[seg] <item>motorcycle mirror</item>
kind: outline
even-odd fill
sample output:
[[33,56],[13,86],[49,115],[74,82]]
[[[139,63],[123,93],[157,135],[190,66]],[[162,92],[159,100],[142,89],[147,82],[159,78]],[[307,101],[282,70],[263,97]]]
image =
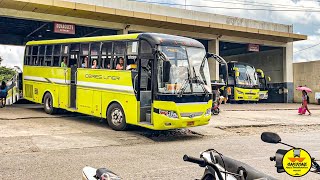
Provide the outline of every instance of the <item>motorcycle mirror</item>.
[[276,144],[281,142],[281,139],[279,135],[275,133],[271,132],[263,132],[261,135],[261,140],[264,142],[268,143],[272,143]]

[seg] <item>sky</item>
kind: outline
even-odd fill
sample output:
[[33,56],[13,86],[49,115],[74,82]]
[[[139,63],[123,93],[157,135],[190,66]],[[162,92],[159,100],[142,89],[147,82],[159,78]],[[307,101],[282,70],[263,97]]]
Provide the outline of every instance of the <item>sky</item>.
[[[293,25],[294,27],[294,33],[303,34],[308,35],[308,40],[296,42],[294,44],[294,62],[299,62],[320,60],[320,53],[318,52],[320,49],[320,38],[320,1],[316,0],[237,0],[239,1],[233,0],[135,0],[138,1],[147,1],[150,3],[154,2],[158,3],[181,4],[186,4],[189,6],[173,5],[166,5],[170,6],[192,10],[239,17],[284,24]],[[0,45],[0,55],[4,60],[1,64],[10,67],[17,65],[22,66],[24,47]],[[276,11],[274,10],[292,9],[297,10],[297,7],[299,11]],[[208,7],[215,7],[240,8],[238,9],[212,8]],[[269,9],[267,10],[245,10],[247,9]],[[195,7],[191,5],[201,6],[203,7]],[[306,10],[301,11],[302,7]],[[311,46],[315,47],[309,48]]]

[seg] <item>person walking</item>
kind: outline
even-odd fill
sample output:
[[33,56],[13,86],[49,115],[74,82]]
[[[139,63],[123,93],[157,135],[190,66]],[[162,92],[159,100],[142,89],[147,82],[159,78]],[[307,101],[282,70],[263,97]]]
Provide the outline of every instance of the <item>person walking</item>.
[[[309,96],[308,97],[307,93],[304,89],[302,92],[302,104],[301,108],[303,109],[307,109],[305,110],[308,111],[309,115],[311,115],[311,113],[309,109],[308,110]],[[302,115],[302,113],[299,113],[299,115]]]
[[7,93],[8,89],[5,82],[3,80],[0,86],[0,99],[1,103],[0,105],[1,109],[3,107],[5,107],[6,103],[6,99],[8,92]]

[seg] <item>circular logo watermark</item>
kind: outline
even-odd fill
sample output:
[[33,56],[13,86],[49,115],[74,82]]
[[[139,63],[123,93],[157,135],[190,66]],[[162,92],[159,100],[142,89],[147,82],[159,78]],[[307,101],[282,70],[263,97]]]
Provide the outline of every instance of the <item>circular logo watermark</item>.
[[283,167],[287,174],[294,177],[299,177],[303,176],[309,172],[311,168],[312,164],[311,156],[309,154],[306,150],[299,148],[294,148],[288,151],[287,151],[282,160],[282,163]]

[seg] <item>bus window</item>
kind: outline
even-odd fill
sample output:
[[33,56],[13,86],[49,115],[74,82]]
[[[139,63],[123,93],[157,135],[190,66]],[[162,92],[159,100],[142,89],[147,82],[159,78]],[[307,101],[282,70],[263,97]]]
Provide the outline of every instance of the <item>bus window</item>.
[[62,45],[61,54],[61,58],[60,67],[69,67],[69,59],[68,61],[69,57],[68,59],[69,51],[69,45]]
[[101,61],[102,61],[101,65],[103,69],[111,69],[112,63],[111,65],[112,49],[112,43],[110,42],[106,42],[102,44],[101,55]]
[[45,62],[44,66],[51,66],[53,51],[53,47],[52,45],[48,45],[46,46],[45,57]]
[[98,43],[91,43],[90,54],[91,64],[91,68],[98,69],[100,68],[100,62],[98,56],[99,58],[100,51],[100,47],[101,43],[100,42]]
[[127,47],[127,54],[130,55],[138,55],[138,41],[134,41],[132,42],[128,42]]
[[70,66],[75,65],[77,65],[77,67],[81,67],[81,63],[82,64],[79,58],[80,46],[80,44],[71,44],[70,47],[70,54],[69,52],[70,56],[69,63]]
[[44,63],[45,49],[45,45],[41,45],[39,48],[39,66],[44,66],[45,62]]
[[62,55],[67,56],[69,53],[69,45],[63,45],[62,48]]
[[[126,42],[115,42],[114,45],[114,56],[115,58],[113,63],[116,65],[112,67],[115,68],[119,70],[119,68],[116,68],[118,64],[119,65],[125,67],[126,67],[126,61],[125,57],[126,53]],[[124,63],[121,65],[119,64]]]
[[32,51],[32,46],[27,46],[26,49],[25,64],[26,65],[31,65],[31,61]]
[[39,52],[38,46],[33,46],[32,49],[32,64],[31,65],[37,66],[38,64],[38,50]]
[[53,60],[53,66],[56,67],[60,67],[60,63],[61,49],[61,45],[54,45]]
[[127,65],[126,69],[129,70],[135,70],[137,67],[136,63],[137,59],[138,51],[138,41],[134,41],[132,42],[128,42],[127,45]]
[[80,67],[85,68],[89,68],[91,63],[90,62],[88,57],[89,55],[89,44],[81,44],[80,51],[80,58],[82,66]]
[[32,55],[32,46],[27,46],[27,55],[30,55],[28,56]]
[[144,40],[142,40],[141,43],[141,53],[144,54],[152,54],[152,48],[148,42]]

